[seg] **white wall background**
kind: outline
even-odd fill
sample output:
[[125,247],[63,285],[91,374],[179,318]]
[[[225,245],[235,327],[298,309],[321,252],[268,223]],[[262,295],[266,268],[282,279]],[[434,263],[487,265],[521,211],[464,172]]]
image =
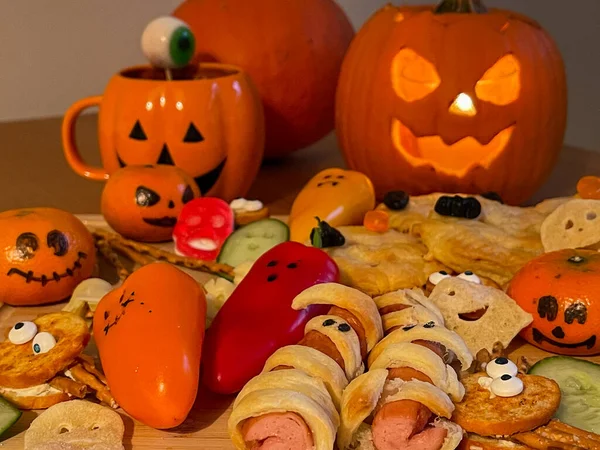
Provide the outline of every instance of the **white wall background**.
[[[170,13],[182,0],[0,0],[0,122],[62,115],[70,104],[81,97],[101,93],[111,75],[124,67],[145,61],[139,48],[139,39],[144,26],[154,17]],[[524,13],[536,19],[555,37],[566,61],[569,83],[569,123],[566,142],[579,147],[600,150],[600,0],[485,0],[488,6],[503,7]],[[349,15],[355,27],[359,27],[373,12],[387,2],[386,0],[338,0]],[[433,0],[408,0],[403,3],[428,4]]]

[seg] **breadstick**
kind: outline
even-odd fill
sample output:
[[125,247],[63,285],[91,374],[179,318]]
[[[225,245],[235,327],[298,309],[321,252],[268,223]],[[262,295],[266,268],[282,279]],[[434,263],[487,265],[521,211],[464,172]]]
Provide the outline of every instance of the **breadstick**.
[[88,392],[88,388],[85,384],[75,381],[74,381],[66,377],[58,376],[49,381],[50,386],[74,397],[81,399],[85,397]]
[[129,271],[123,265],[118,256],[113,251],[111,247],[107,241],[103,239],[98,239],[96,242],[96,246],[99,251],[106,259],[117,271],[120,280],[123,281],[130,275]]
[[140,253],[124,245],[120,242],[115,240],[116,241],[109,241],[110,247],[129,259],[133,262],[142,266],[152,263],[154,260],[150,257]]
[[233,282],[234,275],[233,268],[228,265],[198,260],[193,258],[182,257],[175,254],[158,248],[153,246],[126,239],[119,235],[105,230],[100,230],[96,229],[93,234],[99,242],[106,241],[110,247],[116,242],[123,246],[131,249],[143,255],[146,255],[158,260],[164,261],[193,270],[201,271],[213,274]]

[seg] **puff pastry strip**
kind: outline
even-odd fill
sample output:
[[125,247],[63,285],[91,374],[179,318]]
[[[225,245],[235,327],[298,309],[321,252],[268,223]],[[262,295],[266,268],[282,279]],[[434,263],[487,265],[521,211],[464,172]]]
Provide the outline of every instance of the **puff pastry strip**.
[[387,369],[405,367],[411,368],[424,374],[431,379],[432,383],[451,397],[452,401],[461,402],[465,393],[464,387],[459,381],[455,370],[450,366],[444,363],[440,357],[434,352],[428,348],[420,345],[409,343],[396,343],[387,346],[372,363],[369,370],[380,369]]
[[432,322],[439,326],[444,326],[444,321],[439,318],[434,312],[420,305],[416,305],[402,310],[389,313],[382,316],[384,330],[387,332],[395,328],[411,325],[425,324],[431,322]]
[[321,405],[311,397],[303,393],[285,389],[264,389],[251,392],[244,396],[233,410],[228,421],[228,430],[236,450],[246,450],[247,446],[241,431],[241,427],[244,420],[272,413],[280,413],[293,412],[299,415],[306,423],[311,431],[316,450],[332,450],[334,445],[337,425]]
[[305,335],[310,331],[316,331],[331,339],[342,357],[344,362],[345,372],[347,379],[351,380],[364,372],[364,365],[361,358],[359,337],[352,327],[342,318],[334,315],[324,315],[315,317],[308,322],[305,328]]
[[269,389],[282,389],[301,393],[309,397],[322,406],[336,426],[339,426],[339,415],[333,403],[324,383],[321,379],[313,377],[300,370],[294,369],[286,369],[278,371],[264,372],[258,375],[249,381],[240,392],[233,403],[233,409],[236,409],[239,403],[248,395],[254,392],[258,392]]
[[429,327],[418,325],[411,328],[402,328],[394,331],[380,341],[371,352],[368,359],[368,366],[369,368],[380,355],[386,347],[392,344],[412,342],[416,340],[423,340],[437,342],[445,346],[447,350],[452,350],[460,362],[463,370],[468,370],[473,361],[473,355],[460,336],[454,332],[443,327],[437,326]]
[[298,345],[293,345],[279,348],[266,362],[262,372],[269,372],[273,369],[279,366],[288,366],[301,370],[309,375],[320,379],[324,382],[336,408],[339,408],[342,393],[348,383],[345,373],[333,359],[317,350],[312,348]]
[[371,297],[355,289],[336,283],[324,283],[310,287],[295,297],[292,303],[292,308],[297,309],[302,309],[314,304],[324,304],[337,306],[350,312],[360,321],[364,329],[367,343],[367,350],[370,351],[383,336],[383,331],[381,319],[376,305]]
[[443,325],[443,315],[437,306],[425,296],[421,289],[416,288],[414,289],[404,289],[393,292],[374,298],[374,300],[379,310],[387,307],[399,305],[410,306],[421,306],[427,309],[437,316]]

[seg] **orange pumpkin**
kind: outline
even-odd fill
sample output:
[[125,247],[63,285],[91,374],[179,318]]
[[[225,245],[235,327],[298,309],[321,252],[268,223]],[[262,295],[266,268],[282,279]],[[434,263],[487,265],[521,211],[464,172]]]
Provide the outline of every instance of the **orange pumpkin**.
[[[75,172],[90,179],[105,180],[121,166],[155,164],[172,165],[182,168],[194,178],[202,194],[230,201],[246,194],[259,170],[264,150],[264,117],[261,103],[256,89],[246,74],[236,67],[217,64],[203,64],[172,70],[173,81],[166,81],[164,71],[145,66],[129,68],[112,77],[103,96],[85,98],[73,104],[65,114],[62,130],[65,157]],[[84,108],[100,104],[98,121],[99,139],[103,168],[92,167],[83,162],[74,142],[75,119]]]
[[3,251],[0,257],[0,302],[15,306],[28,305],[39,305],[57,302],[70,296],[78,284],[91,276],[95,266],[96,258],[94,240],[91,234],[81,221],[68,212],[52,208],[30,208],[10,210],[0,213],[0,247]]
[[128,166],[119,170],[113,174],[107,182],[103,191],[101,201],[101,211],[107,223],[116,231],[127,238],[143,242],[161,242],[171,240],[174,227],[184,205],[200,195],[199,189],[193,179],[182,170],[176,167],[164,165],[148,165],[144,166]]
[[343,10],[332,0],[186,0],[175,10],[174,15],[189,24],[196,38],[196,52],[200,61],[217,61],[236,65],[244,69],[256,84],[265,106],[266,126],[266,157],[277,157],[310,145],[329,133],[334,127],[335,90],[343,57],[354,35],[354,30]]
[[534,317],[533,323],[521,332],[522,337],[533,345],[554,353],[570,355],[591,355],[600,353],[600,277],[600,253],[596,251],[567,249],[545,254],[529,262],[512,279],[507,292],[524,310]]
[[435,192],[477,193],[495,191],[509,204],[518,204],[530,197],[548,177],[561,149],[566,125],[567,95],[565,69],[560,53],[549,35],[533,20],[509,11],[485,8],[479,0],[443,0],[437,9],[431,6],[386,6],[374,15],[358,33],[349,50],[342,67],[337,94],[336,123],[339,142],[348,166],[364,173],[373,181],[379,198],[389,191],[403,190],[413,195]]

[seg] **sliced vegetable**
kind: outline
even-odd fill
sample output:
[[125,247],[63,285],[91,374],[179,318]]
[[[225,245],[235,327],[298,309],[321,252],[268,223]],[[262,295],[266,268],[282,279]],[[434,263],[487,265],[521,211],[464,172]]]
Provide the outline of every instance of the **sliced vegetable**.
[[310,240],[313,247],[320,248],[324,248],[342,246],[345,244],[345,238],[338,230],[332,227],[326,221],[321,221],[319,217],[314,217],[317,221],[317,227],[313,228],[310,235]]
[[244,262],[254,262],[267,251],[279,244],[288,241],[290,236],[290,231],[287,225],[279,220],[271,218],[266,218],[249,224],[238,229],[229,236],[222,247],[218,257],[218,262],[235,267]]
[[5,398],[0,397],[0,436],[13,425],[18,421],[22,414],[22,412],[10,403],[4,399]]
[[555,380],[559,385],[562,394],[560,407],[555,416],[561,421],[572,426],[596,433],[600,433],[600,365],[589,361],[566,356],[547,357],[535,364],[530,370],[530,374],[542,376]]

